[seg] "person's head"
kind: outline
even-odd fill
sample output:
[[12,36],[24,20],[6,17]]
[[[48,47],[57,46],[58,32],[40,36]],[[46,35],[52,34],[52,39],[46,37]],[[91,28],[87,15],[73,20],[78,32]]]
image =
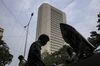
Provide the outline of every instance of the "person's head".
[[23,60],[24,58],[21,54],[18,58],[19,60]]
[[42,44],[42,46],[47,45],[45,44],[49,41],[49,37],[45,34],[43,34],[39,36],[38,41],[39,39]]

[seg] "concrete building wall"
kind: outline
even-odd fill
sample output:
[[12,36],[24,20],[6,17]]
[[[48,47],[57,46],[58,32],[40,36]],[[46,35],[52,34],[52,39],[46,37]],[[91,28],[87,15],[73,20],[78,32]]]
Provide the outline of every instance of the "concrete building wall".
[[61,11],[57,9],[52,6],[51,6],[48,4],[45,3],[43,4],[39,7],[38,13],[38,17],[37,28],[36,39],[42,34],[47,34],[49,36],[50,40],[46,46],[42,47],[42,52],[48,51],[46,52],[52,53],[59,50],[59,48],[61,48],[64,44],[64,39],[63,41],[60,29],[60,23],[65,23],[66,21],[65,13],[64,13]]

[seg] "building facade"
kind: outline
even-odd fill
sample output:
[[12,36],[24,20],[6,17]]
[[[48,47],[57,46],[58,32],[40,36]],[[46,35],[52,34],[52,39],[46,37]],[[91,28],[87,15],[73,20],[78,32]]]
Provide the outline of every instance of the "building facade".
[[62,37],[60,27],[60,23],[65,23],[66,21],[65,13],[52,6],[48,4],[45,3],[43,4],[39,7],[38,14],[37,28],[36,39],[42,34],[47,34],[49,36],[50,40],[46,46],[42,47],[42,53],[48,51],[46,52],[52,53],[59,50],[64,44],[64,41]]

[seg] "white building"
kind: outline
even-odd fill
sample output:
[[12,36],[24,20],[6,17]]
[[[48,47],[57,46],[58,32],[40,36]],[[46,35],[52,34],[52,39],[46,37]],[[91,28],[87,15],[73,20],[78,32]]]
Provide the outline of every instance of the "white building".
[[51,6],[48,4],[45,3],[43,4],[39,7],[38,14],[37,28],[36,39],[42,34],[47,34],[49,36],[50,40],[46,46],[42,47],[42,53],[46,51],[50,53],[52,53],[59,50],[64,44],[64,41],[62,37],[60,27],[60,23],[65,23],[66,21],[65,13],[60,10],[56,9],[55,7]]

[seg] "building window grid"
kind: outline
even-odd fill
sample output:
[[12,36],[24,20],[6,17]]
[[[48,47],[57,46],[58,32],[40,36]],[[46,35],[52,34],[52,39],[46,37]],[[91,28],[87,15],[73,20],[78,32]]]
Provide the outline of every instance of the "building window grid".
[[[58,12],[52,9],[51,12],[51,37],[50,35],[51,39],[51,49],[52,47],[51,51],[55,51],[54,52],[58,50],[61,46],[62,45],[64,44],[61,34],[60,27],[60,23],[64,22],[63,21],[63,18],[61,16],[63,15]],[[60,40],[60,41],[59,42],[59,40]]]
[[53,52],[57,51],[61,48],[55,48],[50,50]]
[[64,42],[60,43],[62,42],[51,42],[51,46],[54,45],[64,45]]
[[61,33],[60,29],[52,28],[51,30],[51,34],[52,32],[55,33]]
[[51,36],[51,40],[57,40],[55,41],[59,40],[57,41],[63,41],[63,39],[59,37],[53,36]]
[[51,23],[51,27],[58,27],[59,28],[60,27],[60,23],[56,24],[58,23]]
[[54,48],[50,50],[53,52],[57,51],[61,48]]
[[56,23],[60,23],[64,20],[60,19],[63,17],[59,17],[59,19],[53,19],[55,18],[52,19],[51,17],[51,23],[55,24]]
[[64,42],[55,41],[50,42],[53,44],[53,43],[57,45],[62,45],[63,43]]
[[61,29],[56,28],[51,28],[51,32],[58,33],[62,32],[59,30]]
[[53,9],[51,9],[51,13],[53,13],[57,15],[58,17],[58,15],[62,15],[62,14],[58,12]]
[[50,26],[52,27],[50,28],[56,28],[60,29],[60,24],[56,25],[54,24]]
[[[58,36],[57,38],[62,38],[62,37],[60,33],[55,33],[53,32],[51,33],[51,37],[55,37]],[[59,36],[58,35],[59,35]]]
[[[54,36],[53,34],[50,36],[52,41],[52,37],[54,39],[61,39],[62,37],[63,36],[58,36],[55,34]],[[59,35],[59,34],[58,33],[58,35]]]
[[62,45],[56,44],[51,43],[51,46],[62,47],[60,46]]
[[59,47],[63,45],[63,42],[62,44],[58,44],[55,42],[50,44],[52,45],[50,46],[55,46],[53,45],[58,46],[59,46]]
[[56,29],[60,30],[60,24],[59,26],[55,25],[51,25],[51,29]]
[[53,38],[58,39],[63,39],[62,36],[56,36],[61,34],[59,34],[55,35],[57,34],[53,34],[49,37],[53,37],[51,39]]
[[62,36],[60,29],[59,31],[57,30],[53,30],[52,28],[51,33],[51,35]]
[[61,47],[61,45],[53,44],[52,43],[51,47],[56,47],[57,48]]
[[57,50],[61,47],[59,47],[51,46],[52,49]]
[[58,23],[62,22],[62,19],[64,18],[60,17],[58,18],[60,19],[52,18],[51,17],[51,22],[56,22],[57,20]]
[[57,32],[55,33],[60,32],[61,34],[60,25],[59,27],[55,26],[56,27],[52,26],[51,27],[51,32]]
[[51,53],[55,53],[53,52],[57,51],[59,50],[55,50],[51,49]]
[[54,31],[60,32],[60,28],[52,27],[51,30]]
[[63,15],[56,14],[56,11],[55,13],[51,11],[51,15],[54,19],[55,18],[59,19],[56,17],[61,16]]
[[60,46],[64,43],[60,44],[59,44],[55,42],[51,43],[51,47],[52,46],[62,47]]
[[57,16],[56,18],[51,16],[51,21],[62,21],[63,18],[61,16]]
[[52,32],[55,33],[60,33],[61,32],[59,28],[59,30],[54,28],[52,28],[51,30],[51,34]]
[[51,33],[51,35],[54,35],[61,36],[61,31],[59,30],[53,30],[52,28]]
[[51,43],[62,44],[63,42],[64,41],[54,40],[55,39],[51,40]]
[[61,17],[63,15],[57,16],[56,16],[53,14],[51,14],[51,22],[55,22],[56,21],[60,22],[64,19]]
[[62,21],[63,17],[59,16],[58,15],[55,19],[55,15],[53,18],[51,15],[51,21],[60,21],[58,22]]
[[51,27],[55,27],[59,28],[60,27],[60,23],[56,24],[58,23],[51,23]]

